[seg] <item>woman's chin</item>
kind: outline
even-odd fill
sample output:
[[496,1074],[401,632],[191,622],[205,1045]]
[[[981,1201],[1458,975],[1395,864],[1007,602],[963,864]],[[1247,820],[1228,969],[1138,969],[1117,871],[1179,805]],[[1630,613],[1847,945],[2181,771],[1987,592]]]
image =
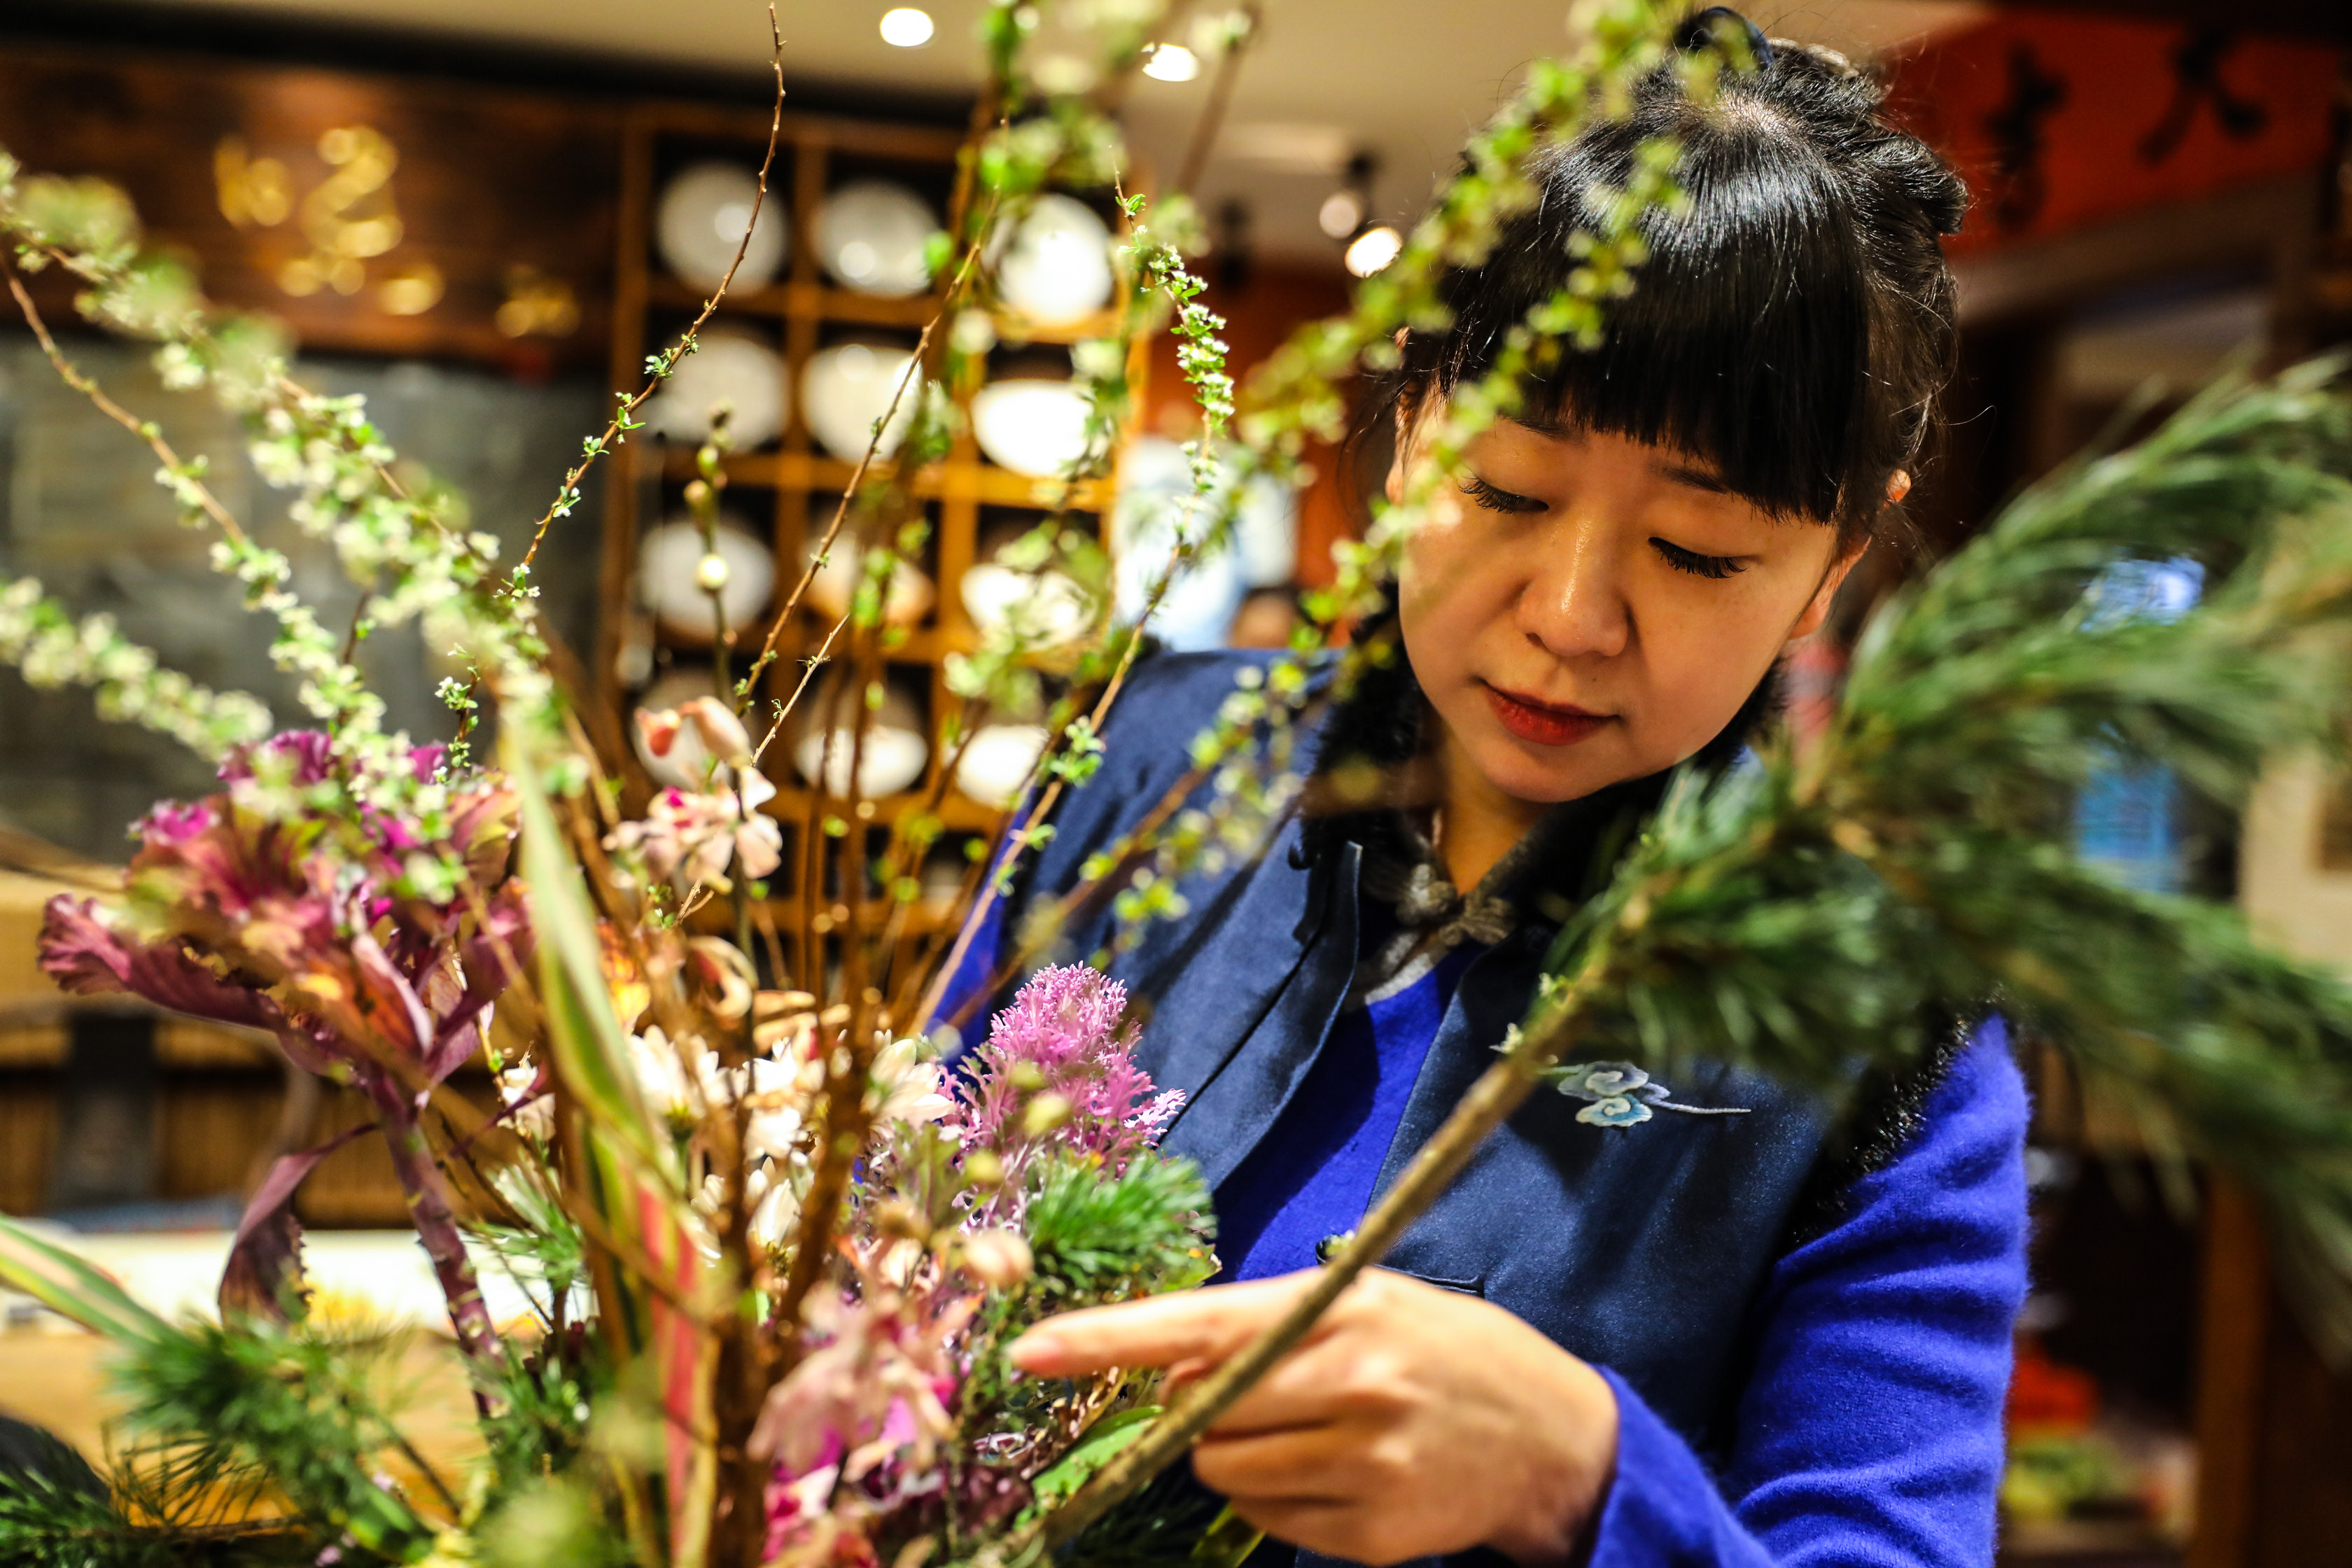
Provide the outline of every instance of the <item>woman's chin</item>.
[[1481,771],[1494,786],[1516,800],[1548,805],[1581,798],[1618,781],[1604,732],[1569,745],[1547,745],[1514,737],[1498,726],[1494,733],[1482,737],[1472,756]]

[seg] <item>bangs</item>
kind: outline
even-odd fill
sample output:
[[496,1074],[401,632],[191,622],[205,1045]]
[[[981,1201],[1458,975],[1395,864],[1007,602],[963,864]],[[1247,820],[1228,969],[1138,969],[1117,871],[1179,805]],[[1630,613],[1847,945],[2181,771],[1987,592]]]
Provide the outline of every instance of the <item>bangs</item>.
[[1734,101],[1706,114],[1676,100],[1556,152],[1530,171],[1545,195],[1538,205],[1509,224],[1486,264],[1448,280],[1454,323],[1432,370],[1441,391],[1484,375],[1507,333],[1565,281],[1570,236],[1599,227],[1586,193],[1626,183],[1637,142],[1655,134],[1679,134],[1685,147],[1675,175],[1691,200],[1679,215],[1654,209],[1642,225],[1652,256],[1634,273],[1633,294],[1604,306],[1601,344],[1589,351],[1563,343],[1556,368],[1526,388],[1528,422],[1618,436],[1674,449],[1713,466],[1731,490],[1777,516],[1850,523],[1877,510],[1868,394],[1871,357],[1869,263],[1831,175],[1766,110]]

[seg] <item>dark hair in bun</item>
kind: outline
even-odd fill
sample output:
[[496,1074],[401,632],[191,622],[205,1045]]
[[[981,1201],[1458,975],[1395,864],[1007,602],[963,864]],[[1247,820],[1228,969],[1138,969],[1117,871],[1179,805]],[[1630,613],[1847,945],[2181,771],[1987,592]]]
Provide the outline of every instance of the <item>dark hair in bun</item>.
[[[1891,474],[1916,462],[1955,353],[1954,288],[1938,240],[1960,226],[1966,187],[1932,149],[1882,117],[1883,88],[1833,52],[1780,41],[1756,50],[1759,70],[1724,74],[1713,106],[1693,104],[1673,68],[1661,68],[1636,86],[1632,114],[1538,155],[1538,205],[1507,223],[1489,259],[1444,279],[1453,328],[1408,337],[1402,367],[1367,410],[1379,420],[1402,398],[1483,375],[1507,331],[1562,285],[1574,265],[1570,237],[1593,226],[1586,203],[1594,185],[1622,186],[1641,141],[1671,134],[1684,149],[1676,177],[1691,202],[1680,215],[1651,212],[1643,226],[1653,254],[1636,275],[1634,294],[1608,306],[1603,343],[1590,352],[1564,349],[1558,367],[1530,392],[1528,412],[1565,425],[1673,447],[1714,462],[1734,490],[1777,514],[1833,521],[1851,537],[1877,528]],[[1747,25],[1719,10],[1685,26]]]

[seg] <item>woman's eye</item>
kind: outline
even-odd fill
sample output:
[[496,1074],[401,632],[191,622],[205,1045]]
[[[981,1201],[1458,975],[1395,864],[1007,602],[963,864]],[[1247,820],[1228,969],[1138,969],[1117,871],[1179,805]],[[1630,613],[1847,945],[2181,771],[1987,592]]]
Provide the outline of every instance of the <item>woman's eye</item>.
[[1708,579],[1723,579],[1745,571],[1746,565],[1739,558],[1704,554],[1685,549],[1661,538],[1653,537],[1649,542],[1672,569]]
[[1461,485],[1462,492],[1479,506],[1487,510],[1512,514],[1528,514],[1547,510],[1547,503],[1539,500],[1502,489],[1472,474],[1465,478]]

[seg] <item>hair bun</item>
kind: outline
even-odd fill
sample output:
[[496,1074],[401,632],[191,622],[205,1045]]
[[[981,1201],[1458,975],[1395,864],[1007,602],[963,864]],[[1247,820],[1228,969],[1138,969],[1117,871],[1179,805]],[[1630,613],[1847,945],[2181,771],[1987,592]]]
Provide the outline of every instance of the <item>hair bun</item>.
[[1748,49],[1758,69],[1769,69],[1774,62],[1776,47],[1751,20],[1728,5],[1714,5],[1694,12],[1676,27],[1672,43],[1678,51],[1692,52],[1714,43],[1719,25],[1745,34]]

